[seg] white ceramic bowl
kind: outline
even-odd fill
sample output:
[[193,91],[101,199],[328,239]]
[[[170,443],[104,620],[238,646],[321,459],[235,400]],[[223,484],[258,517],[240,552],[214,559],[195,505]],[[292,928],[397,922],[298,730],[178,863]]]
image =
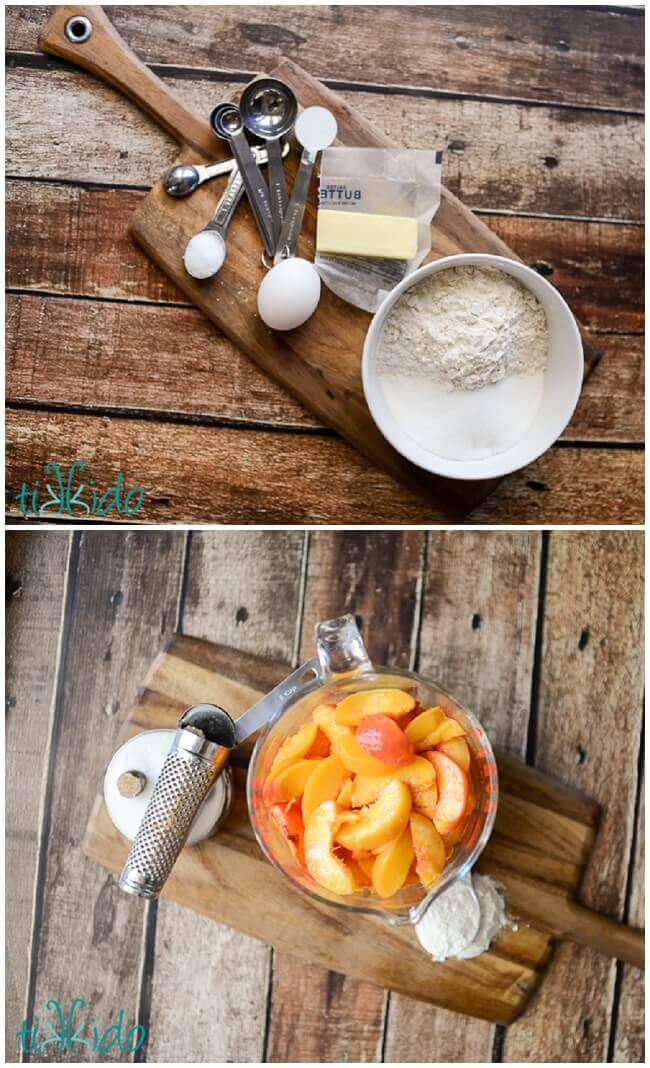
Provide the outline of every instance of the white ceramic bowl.
[[[517,261],[488,254],[459,254],[439,259],[422,267],[406,278],[391,291],[373,317],[364,344],[362,370],[364,391],[370,411],[381,432],[399,453],[425,470],[447,477],[464,480],[498,477],[519,469],[536,459],[556,441],[570,420],[579,398],[583,377],[583,354],[581,337],[573,314],[557,290],[534,270]],[[455,460],[442,457],[418,444],[395,420],[384,397],[378,376],[376,356],[380,338],[388,313],[404,291],[438,271],[461,266],[481,266],[499,269],[516,278],[534,294],[545,309],[549,331],[549,359],[545,374],[543,397],[536,416],[522,438],[502,453],[476,460]]]

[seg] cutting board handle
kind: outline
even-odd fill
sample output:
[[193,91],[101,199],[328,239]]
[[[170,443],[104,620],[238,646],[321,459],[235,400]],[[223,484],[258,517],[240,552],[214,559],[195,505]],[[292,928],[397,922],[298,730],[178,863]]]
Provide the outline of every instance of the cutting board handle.
[[[124,93],[136,103],[181,145],[187,144],[208,157],[217,157],[219,153],[216,141],[207,121],[203,121],[186,108],[170,89],[136,56],[112,25],[101,6],[57,6],[39,35],[38,42],[41,49],[83,68]],[[87,40],[70,40],[65,32],[69,19],[88,19],[93,31]],[[78,28],[80,33],[83,25],[79,23]]]
[[567,901],[567,906],[569,914],[566,926],[566,937],[573,941],[593,948],[605,955],[628,963],[643,970],[645,962],[644,941],[644,932],[625,925],[571,901]]

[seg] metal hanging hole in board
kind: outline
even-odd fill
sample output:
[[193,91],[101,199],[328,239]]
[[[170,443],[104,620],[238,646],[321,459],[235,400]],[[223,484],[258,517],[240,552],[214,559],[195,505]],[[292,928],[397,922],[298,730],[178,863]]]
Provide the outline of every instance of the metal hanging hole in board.
[[87,17],[78,15],[69,18],[65,25],[64,32],[67,39],[74,44],[82,44],[89,40],[93,32],[93,27],[91,22]]

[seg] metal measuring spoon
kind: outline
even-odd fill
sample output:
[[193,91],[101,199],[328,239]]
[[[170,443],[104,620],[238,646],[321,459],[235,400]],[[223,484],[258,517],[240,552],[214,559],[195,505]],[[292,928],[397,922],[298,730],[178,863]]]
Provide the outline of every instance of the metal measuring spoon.
[[240,170],[236,167],[232,172],[224,192],[212,217],[205,227],[191,238],[187,245],[184,255],[184,265],[187,273],[195,279],[202,280],[212,277],[219,271],[226,257],[226,232],[235,210],[244,192],[244,184]]
[[229,142],[238,165],[252,210],[267,254],[273,256],[276,244],[273,228],[273,220],[267,188],[250,146],[244,134],[244,128],[239,108],[231,102],[217,106],[210,115],[210,123],[214,133],[220,138]]
[[[181,164],[172,168],[165,177],[163,181],[163,186],[167,194],[175,198],[179,198],[187,196],[205,182],[214,178],[231,173],[237,166],[237,162],[234,158],[209,164]],[[259,166],[268,163],[268,153],[266,147],[252,146],[251,150]],[[285,141],[282,145],[282,158],[289,153],[289,144]]]
[[295,137],[303,147],[300,163],[291,197],[275,252],[274,265],[285,259],[295,256],[311,182],[312,172],[319,152],[330,145],[335,140],[337,133],[337,124],[333,114],[326,108],[316,106],[305,109],[299,116],[295,124]]
[[286,331],[299,327],[312,316],[319,303],[321,288],[320,276],[313,263],[295,255],[310,186],[313,168],[319,151],[329,146],[336,139],[337,123],[331,112],[321,107],[311,107],[302,112],[295,124],[295,135],[303,149],[299,168],[274,258],[274,265],[263,280],[258,291],[257,307],[261,318],[271,329]]
[[281,138],[289,133],[293,126],[297,115],[297,100],[291,88],[276,78],[261,77],[248,84],[241,95],[239,107],[243,123],[247,130],[267,143],[269,192],[274,224],[274,235],[277,243],[288,203],[288,198],[282,161]]

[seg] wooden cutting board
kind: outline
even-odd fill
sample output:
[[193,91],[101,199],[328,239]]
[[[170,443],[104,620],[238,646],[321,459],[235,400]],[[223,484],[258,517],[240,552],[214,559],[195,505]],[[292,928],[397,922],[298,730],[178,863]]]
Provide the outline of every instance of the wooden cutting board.
[[[596,834],[598,807],[594,802],[504,756],[499,757],[500,799],[494,834],[477,867],[502,882],[510,911],[519,917],[518,929],[503,932],[488,952],[473,960],[433,964],[419,946],[412,928],[392,928],[382,921],[319,904],[298,892],[263,858],[250,827],[245,800],[245,763],[255,741],[251,737],[235,755],[235,801],[227,821],[215,837],[183,851],[164,890],[163,896],[313,963],[458,1012],[507,1025],[521,1013],[540,980],[551,951],[553,937],[569,931],[604,951],[640,963],[643,953],[642,935],[579,907],[573,901]],[[235,718],[289,672],[287,666],[195,639],[178,636],[155,661],[146,678],[142,694],[125,723],[122,741],[141,730],[175,726],[182,711],[190,704],[206,701],[223,705]],[[121,871],[130,843],[113,827],[101,795],[96,798],[84,840],[85,855],[115,873]]]
[[[224,182],[212,181],[184,200],[167,197],[159,181],[131,218],[130,234],[190,299],[242,350],[366,457],[455,519],[464,518],[490,493],[499,480],[472,482],[453,481],[429,474],[402,458],[377,430],[366,404],[361,381],[361,355],[370,315],[345,303],[324,287],[320,306],[308,324],[288,334],[275,334],[262,324],[256,310],[256,297],[264,272],[260,261],[261,243],[247,202],[239,206],[228,234],[228,256],[219,276],[204,283],[193,280],[184,271],[182,258],[187,242],[210,219]],[[128,95],[183,146],[177,162],[206,162],[229,155],[229,147],[214,137],[206,120],[191,113],[128,48],[99,7],[64,7],[56,8],[39,37],[39,47],[87,69]],[[440,207],[433,221],[431,259],[459,252],[487,252],[517,258],[515,253],[449,191],[443,188]],[[270,73],[291,85],[302,107],[318,104],[329,108],[337,117],[340,144],[391,148],[389,139],[363,119],[337,95],[286,58]],[[83,44],[70,43],[63,33],[68,18],[80,14],[92,20],[93,36]],[[313,258],[316,208],[313,195],[306,216],[299,253],[308,258]],[[290,185],[299,159],[294,149],[286,162]],[[219,89],[215,85],[215,104],[219,102]]]

